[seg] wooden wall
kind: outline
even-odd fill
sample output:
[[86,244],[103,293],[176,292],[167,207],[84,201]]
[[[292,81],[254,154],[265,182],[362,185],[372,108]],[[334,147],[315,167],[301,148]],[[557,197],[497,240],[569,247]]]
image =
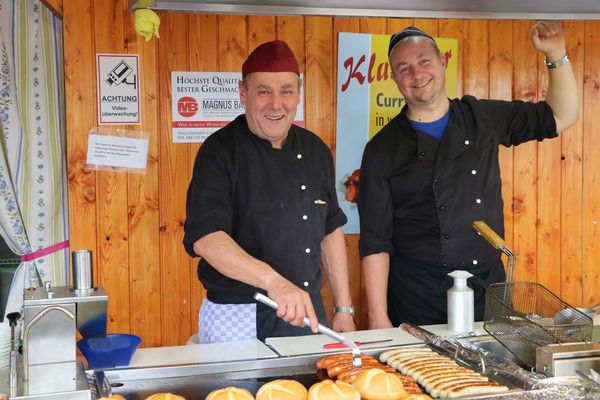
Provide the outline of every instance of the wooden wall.
[[[483,98],[538,100],[543,97],[547,73],[540,56],[533,51],[528,37],[533,21],[503,20],[352,18],[285,16],[246,16],[161,13],[160,39],[147,42],[133,32],[133,14],[127,10],[127,0],[70,0],[63,3],[64,22],[70,225],[72,249],[85,248],[94,250],[95,276],[109,294],[109,331],[130,332],[143,336],[143,346],[179,345],[197,330],[197,315],[203,292],[195,273],[196,260],[188,258],[181,245],[185,215],[185,195],[198,144],[172,144],[170,127],[171,110],[170,71],[238,71],[247,54],[262,42],[276,38],[286,40],[295,51],[305,76],[305,123],[335,151],[337,32],[393,33],[412,23],[436,36],[459,39],[459,95],[470,94]],[[600,249],[596,242],[600,237],[600,172],[598,123],[597,113],[600,108],[600,21],[569,21],[565,23],[571,57],[581,93],[581,117],[575,126],[553,141],[525,144],[501,153],[508,244],[518,253],[517,280],[539,281],[576,306],[587,306],[600,301]],[[95,53],[129,53],[141,55],[142,125],[125,127],[151,132],[147,172],[143,175],[84,171],[87,134],[97,123]],[[359,311],[358,327],[366,328],[356,235],[347,235],[347,243],[353,300]]]

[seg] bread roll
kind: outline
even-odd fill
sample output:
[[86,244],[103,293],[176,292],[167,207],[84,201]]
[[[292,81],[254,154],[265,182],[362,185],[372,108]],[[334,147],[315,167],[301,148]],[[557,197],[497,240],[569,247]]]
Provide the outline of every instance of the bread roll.
[[379,369],[370,369],[360,373],[354,382],[353,385],[360,393],[362,399],[367,400],[397,400],[407,396],[407,394],[401,381],[395,374],[386,372]]
[[396,370],[390,366],[382,364],[375,366],[364,366],[345,371],[337,375],[337,380],[352,384],[358,375],[364,371],[368,369],[379,369],[383,370],[387,372],[396,372]]
[[307,400],[307,389],[300,382],[293,380],[288,380],[280,379],[278,380],[270,381],[261,386],[256,395],[256,400]]
[[358,390],[351,385],[343,382],[334,382],[330,380],[325,380],[320,382],[313,384],[308,391],[308,400],[361,400],[361,396]]
[[254,400],[254,396],[247,390],[242,388],[232,387],[227,387],[221,389],[215,390],[208,394],[205,400]]
[[146,398],[145,400],[186,400],[184,397],[180,396],[170,393],[156,393]]

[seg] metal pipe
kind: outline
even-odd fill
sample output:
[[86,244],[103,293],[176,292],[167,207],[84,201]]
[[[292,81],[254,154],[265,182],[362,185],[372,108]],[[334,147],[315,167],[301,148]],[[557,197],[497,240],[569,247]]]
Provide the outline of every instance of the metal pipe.
[[16,397],[17,393],[17,348],[16,344],[15,333],[17,321],[21,316],[19,312],[12,312],[5,316],[9,320],[9,324],[11,329],[10,350],[9,379],[10,397]]
[[71,319],[75,320],[75,315],[69,310],[62,306],[51,306],[46,308],[36,315],[25,327],[23,331],[23,380],[24,382],[28,381],[28,337],[31,327],[44,317],[45,315],[54,310],[61,311],[67,315]]

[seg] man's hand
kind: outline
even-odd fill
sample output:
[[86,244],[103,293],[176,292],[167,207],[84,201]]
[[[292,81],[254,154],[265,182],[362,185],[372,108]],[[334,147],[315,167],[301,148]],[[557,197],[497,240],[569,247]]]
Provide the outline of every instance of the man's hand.
[[309,294],[281,276],[277,276],[271,284],[266,289],[269,297],[275,301],[278,305],[277,316],[281,318],[285,321],[295,326],[304,327],[303,320],[306,316],[310,321],[310,328],[314,333],[318,333],[318,321]]
[[334,314],[332,324],[332,329],[337,332],[350,332],[356,330],[353,317],[350,313],[339,312]]
[[564,32],[560,22],[556,21],[538,21],[531,29],[531,38],[533,46],[535,49],[543,53],[548,61],[552,62],[558,60],[566,54],[566,44]]
[[387,316],[382,316],[384,317],[377,318],[369,317],[369,329],[376,329],[393,328],[393,326],[391,322]]

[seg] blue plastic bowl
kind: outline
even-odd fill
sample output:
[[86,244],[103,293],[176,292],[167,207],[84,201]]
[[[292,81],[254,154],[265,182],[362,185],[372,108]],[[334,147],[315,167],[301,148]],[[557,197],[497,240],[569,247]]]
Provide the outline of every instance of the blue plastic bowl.
[[102,368],[129,365],[131,358],[142,341],[139,336],[128,334],[109,334],[104,337],[90,338],[82,339],[77,342],[78,347],[85,357],[88,363],[89,368]]

